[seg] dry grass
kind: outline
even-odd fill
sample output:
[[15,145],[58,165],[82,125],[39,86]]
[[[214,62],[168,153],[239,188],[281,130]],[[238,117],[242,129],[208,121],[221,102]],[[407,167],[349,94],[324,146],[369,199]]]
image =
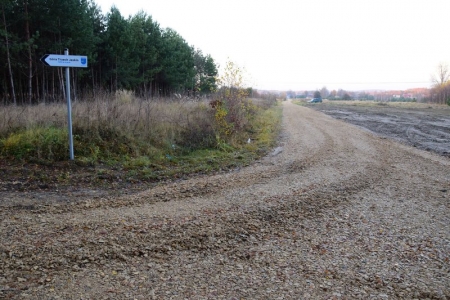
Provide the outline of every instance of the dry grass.
[[[183,100],[165,99],[145,100],[136,98],[130,92],[120,92],[112,95],[104,93],[72,103],[72,115],[74,139],[76,155],[83,157],[93,156],[97,160],[99,153],[105,153],[109,157],[124,155],[135,157],[142,155],[154,156],[161,152],[174,151],[176,147],[178,151],[206,148],[211,146],[214,140],[213,115],[207,102],[196,102]],[[5,106],[0,108],[3,116],[0,120],[0,139],[7,139],[25,132],[29,135],[41,128],[55,128],[66,130],[67,126],[67,105],[63,103],[53,103],[34,106]],[[43,136],[42,131],[38,133]]]
[[[94,96],[88,96],[72,103],[72,116],[75,157],[84,161],[93,163],[101,161],[114,163],[139,159],[158,161],[163,161],[170,157],[185,155],[197,150],[218,149],[227,152],[246,146],[249,138],[254,139],[256,135],[262,136],[272,125],[272,118],[278,119],[279,117],[264,113],[275,104],[276,99],[251,99],[251,107],[246,126],[225,140],[217,138],[217,122],[214,109],[210,106],[210,100],[194,101],[186,99],[141,99],[126,91],[120,91],[114,94],[98,93]],[[0,107],[3,116],[0,120],[0,154],[4,157],[14,157],[22,159],[57,160],[67,158],[67,103],[50,103],[33,106],[6,106]],[[59,145],[56,149],[54,145]],[[247,149],[252,151],[257,149]]]
[[[205,103],[159,99],[146,101],[131,96],[118,93],[116,97],[104,94],[96,97],[95,100],[89,99],[72,103],[72,117],[74,125],[86,127],[97,126],[105,126],[119,128],[128,131],[144,130],[146,132],[153,131],[162,124],[168,127],[178,126],[183,127],[188,126],[192,115],[198,115],[198,111],[206,111],[207,106]],[[0,108],[2,112],[0,120],[0,136],[4,136],[9,133],[17,130],[41,126],[46,127],[50,126],[61,127],[67,126],[67,105],[64,103],[53,103],[49,104],[42,104],[35,106],[4,106]]]
[[4,137],[13,132],[38,126],[53,126],[58,127],[67,126],[67,108],[62,104],[43,104],[35,106],[4,106],[0,107],[1,112],[0,125],[0,137]]
[[[203,120],[208,123],[211,122],[208,112],[207,104],[198,102],[193,102],[168,99],[149,100],[149,101],[133,98],[125,98],[120,96],[113,99],[97,99],[92,102],[81,102],[74,104],[73,111],[74,117],[74,125],[84,129],[93,128],[100,130],[103,128],[112,128],[116,131],[123,133],[130,133],[135,136],[161,144],[168,142],[180,142],[181,135],[194,127],[199,125],[199,120]],[[202,124],[207,127],[212,125],[212,124]]]

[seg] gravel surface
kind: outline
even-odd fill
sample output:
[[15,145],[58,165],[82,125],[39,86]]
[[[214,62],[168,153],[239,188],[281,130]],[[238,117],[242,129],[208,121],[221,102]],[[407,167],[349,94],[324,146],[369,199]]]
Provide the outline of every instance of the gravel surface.
[[284,102],[284,132],[280,145],[272,154],[251,166],[232,173],[202,177],[166,184],[132,195],[43,204],[26,196],[0,199],[0,298],[5,299],[450,299],[450,159],[385,139],[311,109]]

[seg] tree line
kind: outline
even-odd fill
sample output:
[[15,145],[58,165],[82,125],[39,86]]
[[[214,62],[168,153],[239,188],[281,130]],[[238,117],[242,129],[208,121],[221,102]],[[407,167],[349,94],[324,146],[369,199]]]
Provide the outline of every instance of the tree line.
[[45,66],[39,59],[46,54],[63,54],[66,47],[72,55],[87,55],[89,68],[71,68],[71,83],[75,97],[94,94],[99,91],[113,92],[124,89],[133,91],[137,95],[145,98],[167,96],[176,93],[194,96],[212,92],[216,89],[217,66],[213,58],[190,45],[173,29],[162,27],[148,15],[142,11],[125,19],[116,7],[112,7],[109,12],[103,15],[98,5],[92,0],[0,0],[0,54],[4,59],[0,67],[0,100],[5,104],[33,104],[49,101],[58,101],[64,97],[64,69]]

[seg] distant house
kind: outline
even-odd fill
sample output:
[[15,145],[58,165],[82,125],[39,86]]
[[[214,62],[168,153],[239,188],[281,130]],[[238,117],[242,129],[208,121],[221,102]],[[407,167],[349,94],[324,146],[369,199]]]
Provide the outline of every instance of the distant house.
[[404,95],[403,93],[403,98],[407,99],[411,99],[414,98],[412,94],[410,93],[405,93]]

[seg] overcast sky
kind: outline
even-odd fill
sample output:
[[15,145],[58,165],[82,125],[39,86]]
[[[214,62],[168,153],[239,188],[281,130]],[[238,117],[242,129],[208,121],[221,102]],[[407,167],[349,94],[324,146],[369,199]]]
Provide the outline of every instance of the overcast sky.
[[325,86],[330,90],[342,88],[348,90],[373,89],[403,89],[415,87],[430,87],[432,74],[442,62],[450,65],[450,0],[444,0],[255,0],[95,0],[105,15],[114,4],[125,18],[143,10],[164,28],[170,27],[176,31],[191,45],[202,50],[204,54],[210,54],[219,65],[224,66],[227,59],[246,69],[249,85],[261,89],[296,90],[319,89]]

